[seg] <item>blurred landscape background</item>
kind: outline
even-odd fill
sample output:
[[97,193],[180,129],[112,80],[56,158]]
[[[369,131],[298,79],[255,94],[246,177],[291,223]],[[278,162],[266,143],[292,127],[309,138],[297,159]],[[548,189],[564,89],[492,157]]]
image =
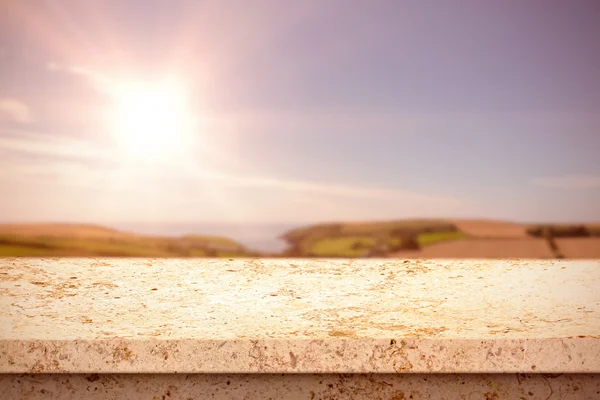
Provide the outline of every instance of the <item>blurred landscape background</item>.
[[[157,257],[342,257],[346,258],[369,257],[428,258],[476,258],[587,259],[600,258],[600,224],[560,224],[530,225],[488,220],[437,220],[429,219],[380,222],[359,222],[316,224],[291,229],[271,237],[279,227],[255,226],[250,225],[213,227],[213,231],[231,234],[227,236],[188,234],[177,236],[162,236],[127,232],[94,225],[60,224],[0,224],[0,256],[48,256]],[[172,232],[176,227],[168,227]]]
[[4,0],[0,2],[0,257],[304,257],[513,258],[569,259],[600,258],[600,2],[583,0],[425,1],[257,0],[75,1]]

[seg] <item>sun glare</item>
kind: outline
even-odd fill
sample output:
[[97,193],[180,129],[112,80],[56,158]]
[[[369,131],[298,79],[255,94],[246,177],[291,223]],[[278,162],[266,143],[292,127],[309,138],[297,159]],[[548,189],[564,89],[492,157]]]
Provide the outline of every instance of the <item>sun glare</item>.
[[115,119],[116,125],[115,130],[116,138],[121,149],[127,153],[129,157],[154,159],[159,157],[170,156],[185,150],[186,142],[190,135],[191,121],[190,113],[187,108],[184,92],[174,85],[160,82],[147,84],[132,84],[120,85],[115,94]]

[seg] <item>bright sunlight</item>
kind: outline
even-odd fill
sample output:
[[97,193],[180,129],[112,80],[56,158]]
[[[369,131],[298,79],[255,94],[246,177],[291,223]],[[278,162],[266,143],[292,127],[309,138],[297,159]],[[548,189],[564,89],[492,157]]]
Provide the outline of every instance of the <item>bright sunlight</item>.
[[185,92],[175,85],[164,82],[157,82],[153,83],[131,83],[120,85],[116,88],[115,97],[115,133],[118,144],[128,157],[135,158],[154,159],[181,153],[185,148],[190,135],[192,119],[186,103]]

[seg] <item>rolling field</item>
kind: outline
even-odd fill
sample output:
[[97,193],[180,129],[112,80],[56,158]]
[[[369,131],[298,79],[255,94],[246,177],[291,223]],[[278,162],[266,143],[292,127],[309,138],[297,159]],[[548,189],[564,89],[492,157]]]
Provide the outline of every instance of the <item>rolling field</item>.
[[531,259],[538,258],[547,259],[554,258],[553,254],[545,240],[528,238],[516,239],[465,239],[457,241],[439,243],[424,247],[420,250],[412,251],[401,251],[391,254],[390,257],[411,258],[526,258]]
[[556,242],[560,251],[565,258],[586,259],[600,259],[600,238],[596,237],[590,238],[564,238],[556,239]]
[[[410,220],[371,222],[345,222],[313,225],[299,228],[291,231],[282,236],[295,249],[294,256],[341,257],[385,256],[390,257],[425,258],[561,258],[600,258],[600,242],[597,237],[565,238],[555,238],[556,246],[545,236],[533,236],[529,230],[540,225],[522,224],[504,221],[477,219],[418,219]],[[600,224],[548,224],[557,234],[585,230],[587,234],[600,236]]]
[[[0,257],[91,257],[95,256],[112,257],[256,257],[265,256],[280,257],[342,257],[347,258],[366,257],[435,258],[572,258],[585,259],[600,258],[600,235],[600,224],[570,225],[530,225],[499,221],[422,219],[394,221],[333,223],[308,226],[292,230],[282,236],[288,243],[292,251],[279,254],[262,254],[247,249],[239,243],[225,237],[202,235],[188,235],[176,237],[153,236],[124,232],[100,226],[77,224],[0,224]],[[551,226],[557,236],[550,238],[540,233],[538,226]],[[563,237],[583,230],[587,237]],[[539,230],[532,235],[532,228]]]
[[369,237],[351,236],[350,237],[332,238],[328,238],[317,241],[308,251],[313,255],[319,257],[327,257],[331,256],[336,257],[359,257],[363,255],[366,249],[374,246],[376,242],[375,239]]
[[[369,236],[344,236],[338,237],[320,239],[313,243],[305,244],[307,253],[317,257],[363,257],[368,250],[374,248],[377,244],[377,239]],[[466,236],[461,232],[440,232],[436,233],[425,233],[417,236],[417,242],[422,246],[430,245],[436,243],[462,239]],[[387,238],[381,241],[391,248],[398,246],[402,243],[402,239],[398,238]]]
[[458,230],[470,236],[480,238],[526,238],[527,236],[526,230],[527,225],[501,221],[487,220],[448,220],[458,228]]
[[242,245],[227,238],[212,236],[190,235],[179,237],[144,236],[91,225],[61,224],[0,224],[0,257],[27,257],[58,256],[65,257],[74,256],[78,257],[93,256],[116,257],[195,257],[218,256],[224,257],[241,256],[246,256],[250,254]]
[[[368,255],[370,251],[376,251],[382,246],[386,247],[379,254],[398,251],[404,248],[429,247],[437,243],[460,241],[467,239],[472,236],[469,232],[461,231],[453,221],[449,221],[437,219],[417,219],[411,220],[373,222],[352,222],[321,224],[299,228],[288,232],[282,237],[297,249],[296,256],[339,257],[359,257]],[[471,229],[490,229],[485,221],[462,221],[468,222]],[[500,224],[496,223],[492,228],[496,228]]]
[[467,238],[469,236],[462,232],[436,232],[434,233],[422,233],[417,236],[417,242],[422,246],[427,246],[442,242],[454,241]]

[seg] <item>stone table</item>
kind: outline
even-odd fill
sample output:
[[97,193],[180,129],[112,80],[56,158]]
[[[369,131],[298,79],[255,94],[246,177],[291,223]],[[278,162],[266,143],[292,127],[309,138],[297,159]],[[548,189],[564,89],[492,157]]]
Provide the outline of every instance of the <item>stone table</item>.
[[283,259],[54,259],[0,259],[0,391],[7,399],[120,398],[196,399],[205,398],[239,399],[418,398],[546,399],[565,398],[600,399],[600,261],[497,260]]

